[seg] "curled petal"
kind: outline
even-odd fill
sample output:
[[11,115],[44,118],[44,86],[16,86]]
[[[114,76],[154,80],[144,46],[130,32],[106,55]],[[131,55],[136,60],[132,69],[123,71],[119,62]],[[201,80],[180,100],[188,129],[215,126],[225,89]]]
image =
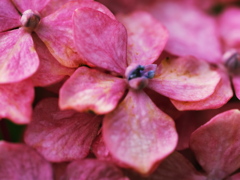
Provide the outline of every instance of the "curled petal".
[[81,57],[86,61],[96,66],[119,74],[124,75],[126,64],[127,33],[125,28],[122,24],[115,20],[110,17],[104,13],[88,8],[82,8],[76,10],[73,17],[74,23],[74,33],[75,43],[78,52]]
[[14,30],[7,32],[1,33],[0,36],[0,83],[5,83],[16,82],[20,81],[29,77],[34,73],[35,73],[39,65],[39,59],[34,47],[33,41],[31,35],[23,30],[21,27],[20,29]]
[[125,91],[126,87],[126,83],[124,79],[118,78],[108,74],[103,73],[97,70],[86,68],[88,67],[79,67],[66,83],[62,87],[60,91],[60,100],[59,104],[62,109],[74,109],[78,111],[92,111],[98,114],[104,114],[109,112],[113,110],[117,105],[119,101],[122,97]]
[[142,174],[149,174],[154,168],[159,161],[161,161],[173,151],[177,142],[177,135],[174,124],[171,118],[156,107],[147,95],[142,91],[130,91],[118,107],[112,112],[105,116],[103,124],[103,137],[106,145],[113,157],[125,164],[127,166],[136,170]]
[[149,14],[145,12],[141,11],[135,11],[134,13],[125,15],[121,15],[117,16],[118,20],[123,23],[127,30],[128,34],[128,50],[127,55],[128,65],[135,63],[143,65],[151,64],[156,60],[163,50],[168,38],[168,33],[166,29],[156,20]]
[[91,145],[93,140],[96,137],[102,118],[95,115],[84,113],[78,113],[72,110],[60,111],[58,107],[58,100],[53,98],[49,99],[45,99],[38,104],[34,110],[32,121],[27,128],[24,139],[27,144],[33,147],[44,156],[47,160],[56,162],[67,161],[83,158],[87,156],[90,150]]
[[52,175],[53,177],[52,171],[51,164],[49,163],[41,156],[35,151],[29,147],[23,144],[14,144],[1,141],[0,144],[0,179],[3,180],[44,180],[52,180]]
[[218,72],[211,69],[209,64],[204,61],[199,60],[191,56],[186,56],[188,57],[184,57],[176,59],[167,59],[163,60],[159,66],[154,78],[149,80],[148,87],[159,93],[168,97],[175,100],[182,101],[197,101],[202,100],[210,96],[214,91],[221,78]]
[[190,147],[194,152],[201,166],[205,169],[208,174],[209,178],[213,177],[216,179],[224,179],[228,175],[232,173],[240,167],[240,155],[239,157],[240,146],[239,142],[240,136],[240,130],[239,132],[240,124],[240,111],[235,109],[231,110],[221,113],[214,117],[207,123],[199,128],[194,132],[192,134],[190,141]]

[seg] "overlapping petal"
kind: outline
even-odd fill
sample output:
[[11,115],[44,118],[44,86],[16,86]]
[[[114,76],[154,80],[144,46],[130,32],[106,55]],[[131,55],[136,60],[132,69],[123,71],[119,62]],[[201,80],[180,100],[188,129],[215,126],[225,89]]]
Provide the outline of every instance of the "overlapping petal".
[[103,13],[89,8],[82,8],[75,11],[74,16],[74,36],[78,53],[83,59],[92,64],[96,66],[119,74],[124,75],[126,66],[126,62],[127,34],[125,27],[122,24]]
[[2,141],[0,143],[0,179],[3,180],[44,180],[52,180],[53,176],[52,171],[51,164],[48,162],[41,156],[35,151],[29,147],[23,144],[17,144],[9,143]]
[[0,32],[17,27],[19,27],[21,25],[20,20],[21,16],[18,13],[14,6],[10,0],[1,0],[0,3],[1,10],[0,13]]
[[102,118],[98,116],[90,114],[84,113],[79,113],[72,110],[60,111],[58,107],[58,99],[46,99],[40,102],[35,109],[33,115],[33,119],[27,128],[25,135],[25,142],[39,151],[44,157],[50,161],[59,162],[64,161],[68,161],[83,158],[87,156],[90,150],[90,147],[94,138],[96,137]]
[[233,86],[235,91],[235,93],[238,99],[240,99],[240,77],[238,76],[233,76],[232,79]]
[[210,96],[214,91],[221,78],[218,72],[210,68],[209,64],[204,61],[199,60],[191,56],[182,57],[177,59],[167,59],[163,60],[159,66],[154,78],[149,80],[148,87],[161,94],[173,99],[181,101],[197,101],[202,100]]
[[209,122],[199,128],[192,134],[190,142],[190,147],[194,152],[201,166],[205,169],[208,174],[209,178],[213,177],[216,179],[223,179],[228,175],[232,173],[240,167],[240,157],[239,153],[240,149],[239,141],[240,135],[239,126],[240,128],[240,114],[239,110],[233,109],[235,110],[230,110],[220,114],[211,119]]
[[119,101],[122,97],[125,91],[126,87],[126,83],[124,79],[112,76],[112,75],[104,73],[94,69],[90,69],[86,67],[79,67],[75,72],[70,78],[62,87],[60,91],[60,100],[59,104],[62,109],[68,109],[72,108],[78,111],[92,111],[98,114],[104,114],[109,112],[113,110],[117,105]]
[[28,80],[27,80],[16,83],[8,84],[1,84],[0,87],[0,119],[3,118],[7,118],[17,124],[26,124],[30,122],[31,118],[32,108],[32,104],[34,97],[34,91],[32,83]]
[[135,63],[143,65],[152,64],[159,56],[163,50],[167,41],[168,37],[168,33],[166,29],[156,20],[149,14],[143,11],[135,11],[134,13],[125,15],[118,15],[117,18],[126,28],[128,33],[128,45],[127,58],[128,64]]
[[29,77],[34,73],[35,73],[39,65],[39,59],[37,54],[34,48],[34,44],[31,35],[27,32],[23,31],[25,30],[21,28],[20,29],[14,30],[7,32],[1,33],[0,36],[0,48],[1,46],[0,53],[0,83],[5,83],[16,82],[20,81]]
[[29,9],[37,11],[41,11],[47,4],[50,0],[12,0],[18,10],[22,13],[25,11]]
[[171,118],[156,107],[150,99],[143,91],[137,92],[130,90],[126,97],[114,111],[105,116],[103,124],[103,138],[112,156],[123,163],[143,174],[147,174],[151,172],[156,164],[161,161],[173,151],[177,142],[177,134],[175,130],[174,123]]

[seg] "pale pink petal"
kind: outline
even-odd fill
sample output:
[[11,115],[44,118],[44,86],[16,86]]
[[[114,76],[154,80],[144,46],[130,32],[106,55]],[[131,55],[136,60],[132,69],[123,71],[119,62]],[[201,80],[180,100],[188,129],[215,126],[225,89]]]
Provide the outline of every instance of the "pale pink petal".
[[240,98],[240,76],[233,76],[232,79],[233,86],[235,91],[235,94],[239,100]]
[[209,180],[213,177],[216,179],[224,179],[228,175],[232,173],[240,167],[240,154],[239,156],[240,146],[239,142],[240,136],[240,130],[239,132],[240,124],[240,114],[239,110],[233,109],[235,110],[230,110],[223,113],[219,114],[213,118],[207,123],[196,130],[192,135],[190,141],[190,146],[192,150],[193,150],[198,161],[203,168],[208,174]]
[[58,99],[53,98],[49,98],[42,101],[38,104],[34,110],[32,121],[27,128],[24,139],[27,144],[33,147],[44,156],[47,160],[55,162],[69,161],[86,157],[89,153],[92,142],[97,135],[98,129],[99,129],[102,118],[98,116],[90,114],[84,113],[79,113],[72,110],[60,111],[58,107]]
[[130,180],[126,177],[124,177],[123,173],[115,166],[111,163],[103,161],[101,161],[93,159],[85,159],[87,160],[82,160],[74,161],[68,165],[68,167],[65,175],[65,179],[70,180]]
[[0,33],[0,48],[1,46],[0,53],[0,83],[4,83],[17,82],[27,78],[31,76],[37,69],[39,65],[39,59],[34,47],[33,41],[31,35],[23,30],[24,29],[16,29],[18,30],[13,30],[8,32]]
[[210,96],[214,91],[217,85],[221,78],[218,72],[211,69],[210,65],[204,61],[199,60],[191,56],[182,57],[177,59],[167,59],[163,60],[159,66],[157,71],[153,79],[149,79],[148,87],[159,93],[168,97],[175,100],[182,101],[197,101],[202,100]]
[[178,152],[174,152],[164,160],[163,161],[155,171],[148,177],[142,177],[139,175],[135,173],[127,172],[128,176],[133,180],[206,180],[205,176],[197,172],[196,170],[190,162],[183,156],[179,153]]
[[21,17],[10,0],[1,0],[0,3],[1,10],[0,13],[0,32],[5,31],[9,29],[15,28],[20,26],[21,25],[20,20]]
[[135,11],[134,13],[125,15],[121,15],[117,16],[118,20],[123,23],[123,24],[126,28],[128,33],[128,47],[127,56],[128,64],[135,63],[143,65],[152,64],[159,56],[164,48],[168,38],[168,33],[166,29],[156,20],[149,14],[145,12],[141,11]]
[[17,124],[26,124],[30,122],[31,118],[32,108],[32,104],[34,97],[34,91],[32,83],[28,80],[27,80],[16,83],[8,84],[1,84],[0,87],[0,119],[3,118],[7,118]]
[[17,144],[9,143],[2,141],[0,143],[0,179],[3,180],[52,180],[53,177],[51,164],[49,163],[35,151],[29,147],[23,144]]
[[229,48],[239,48],[240,46],[240,24],[239,20],[240,14],[240,9],[236,7],[230,7],[232,8],[228,8],[220,15],[219,20],[219,32],[224,44],[226,49]]
[[37,11],[41,11],[47,4],[50,0],[12,0],[18,10],[22,13],[25,11],[29,9]]
[[230,80],[227,74],[225,73],[221,73],[221,79],[217,86],[216,87],[214,93],[205,99],[198,101],[183,101],[171,100],[171,101],[177,109],[182,111],[185,110],[196,110],[213,109],[218,108],[225,104],[230,100],[233,95],[233,93]]
[[70,76],[75,70],[76,69],[66,67],[61,65],[51,54],[45,45],[37,36],[33,34],[33,38],[36,49],[37,52],[39,57],[40,63],[38,70],[36,72],[31,78],[35,86],[47,86],[55,83],[60,81],[66,77],[66,76]]
[[212,17],[208,16],[199,10],[193,6],[188,6],[188,4],[177,1],[156,1],[157,3],[147,7],[147,11],[149,12],[165,26],[169,32],[169,39],[166,46],[165,50],[173,54],[181,56],[192,55],[200,59],[206,60],[210,62],[218,62],[221,57],[221,51],[220,42],[217,36],[216,23]]
[[106,145],[113,157],[142,174],[147,174],[151,172],[157,164],[170,154],[174,149],[178,140],[173,120],[154,105],[148,96],[142,91],[129,91],[126,97],[116,109],[105,116],[103,124],[103,137]]
[[126,59],[127,33],[125,28],[122,24],[103,13],[89,8],[82,8],[75,11],[74,16],[74,31],[75,43],[79,54],[83,59],[92,64],[104,69],[115,72],[119,74],[124,75],[126,66]]
[[99,71],[94,69],[90,69],[86,67],[79,67],[75,72],[70,78],[62,87],[60,91],[60,100],[59,104],[62,109],[74,109],[78,111],[92,111],[98,114],[104,114],[109,112],[113,110],[117,105],[119,101],[122,97],[125,91],[127,85],[124,79],[119,78]]

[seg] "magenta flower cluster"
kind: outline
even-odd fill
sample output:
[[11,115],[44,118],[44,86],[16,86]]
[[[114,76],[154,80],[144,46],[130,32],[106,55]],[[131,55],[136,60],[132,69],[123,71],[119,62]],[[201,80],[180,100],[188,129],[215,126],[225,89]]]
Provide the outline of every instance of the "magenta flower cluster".
[[[0,164],[0,180],[240,180],[240,175],[240,59],[240,9],[238,0],[97,0],[1,0],[0,5]],[[11,121],[17,128],[24,124],[24,132],[18,134],[22,138],[15,144],[8,136],[17,133],[11,128],[5,125]]]

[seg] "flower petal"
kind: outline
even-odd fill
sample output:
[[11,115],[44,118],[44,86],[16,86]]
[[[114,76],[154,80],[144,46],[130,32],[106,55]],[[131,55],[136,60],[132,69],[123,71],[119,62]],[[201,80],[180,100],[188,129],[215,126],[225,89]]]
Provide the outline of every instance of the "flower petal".
[[70,76],[74,71],[75,69],[66,67],[61,65],[51,54],[43,42],[34,34],[33,33],[33,38],[36,49],[37,52],[39,57],[40,63],[38,70],[36,72],[31,78],[35,86],[45,86],[53,84],[60,81],[66,77],[66,76]]
[[7,32],[1,33],[0,36],[0,48],[1,46],[0,53],[0,83],[4,83],[17,82],[27,78],[31,76],[37,69],[39,65],[39,59],[34,47],[33,41],[31,35],[20,28],[21,29],[14,30]]
[[47,4],[50,0],[12,0],[18,10],[22,13],[25,11],[29,9],[37,11],[41,11]]
[[214,91],[217,85],[220,80],[220,76],[217,71],[211,70],[210,65],[203,61],[197,59],[191,56],[186,56],[188,57],[184,57],[176,59],[167,59],[163,60],[159,66],[154,78],[149,80],[148,87],[159,93],[168,97],[175,100],[182,101],[197,101],[202,100],[210,96]]
[[32,104],[34,97],[34,91],[32,83],[28,80],[27,80],[16,83],[8,84],[1,84],[0,87],[0,119],[3,118],[7,118],[14,122],[14,123],[21,124],[26,124],[30,122],[31,118],[32,108]]
[[235,91],[235,93],[238,99],[240,99],[240,76],[233,76],[232,79],[233,86]]
[[172,119],[155,106],[148,96],[142,91],[139,92],[135,91],[130,91],[118,107],[112,112],[105,116],[103,124],[103,137],[106,145],[113,157],[130,167],[136,170],[142,174],[146,174],[150,173],[158,162],[162,160],[174,150],[177,142],[177,134]]
[[0,32],[8,30],[14,28],[19,27],[21,25],[20,20],[21,17],[17,11],[14,6],[11,2],[12,1],[6,0],[1,0],[0,3],[1,10],[0,13]]
[[52,175],[53,177],[52,171],[51,164],[49,163],[44,159],[35,151],[29,147],[23,144],[17,144],[9,143],[2,141],[0,143],[0,179],[3,180],[44,180],[52,180]]
[[124,79],[118,78],[108,74],[103,73],[97,70],[86,68],[88,67],[79,67],[66,83],[62,87],[60,91],[60,100],[59,104],[62,109],[68,109],[72,108],[78,111],[92,111],[98,114],[104,114],[109,112],[113,110],[117,105],[119,101],[122,97],[125,91],[127,85]]
[[228,175],[232,173],[240,167],[240,154],[239,156],[240,146],[239,142],[240,136],[240,130],[239,132],[240,124],[240,111],[235,109],[236,110],[230,110],[220,114],[214,117],[207,123],[196,130],[192,135],[190,141],[190,147],[194,152],[201,166],[205,169],[208,174],[209,178],[213,177],[216,179],[224,179]]
[[168,33],[166,29],[156,20],[149,14],[145,12],[141,11],[135,11],[134,13],[125,15],[121,15],[117,16],[118,20],[126,27],[128,34],[128,60],[128,64],[134,63],[143,65],[152,64],[159,56],[163,50],[168,38]]
[[217,86],[213,94],[208,97],[205,99],[198,101],[183,101],[171,100],[171,101],[177,109],[182,111],[185,110],[198,110],[213,109],[218,108],[225,104],[230,100],[233,95],[233,93],[230,80],[227,74],[223,73],[221,73],[221,79]]
[[206,60],[209,62],[218,62],[221,58],[221,45],[219,39],[218,41],[216,23],[213,18],[205,14],[193,6],[188,6],[188,4],[176,1],[156,1],[158,2],[149,7],[148,11],[166,27],[169,32],[169,39],[166,46],[165,50],[173,54],[181,56],[191,55],[196,57],[200,59]]
[[60,111],[58,107],[58,100],[53,98],[49,98],[42,101],[37,105],[34,111],[32,121],[27,128],[24,139],[27,144],[37,149],[47,160],[56,162],[67,161],[83,158],[87,156],[90,150],[90,147],[94,138],[96,137],[102,118],[95,115],[84,113],[78,113],[74,111],[70,110],[64,111]]
[[111,163],[108,162],[91,159],[87,159],[85,160],[80,160],[71,162],[68,166],[67,169],[65,177],[65,179],[72,180],[77,180],[75,179],[83,180],[87,179],[92,180],[129,180],[128,178],[124,177],[123,173],[115,166]]
[[124,75],[126,66],[126,59],[127,33],[125,28],[122,24],[103,13],[89,8],[82,8],[75,11],[74,16],[74,34],[75,42],[79,55],[86,61],[98,67]]

